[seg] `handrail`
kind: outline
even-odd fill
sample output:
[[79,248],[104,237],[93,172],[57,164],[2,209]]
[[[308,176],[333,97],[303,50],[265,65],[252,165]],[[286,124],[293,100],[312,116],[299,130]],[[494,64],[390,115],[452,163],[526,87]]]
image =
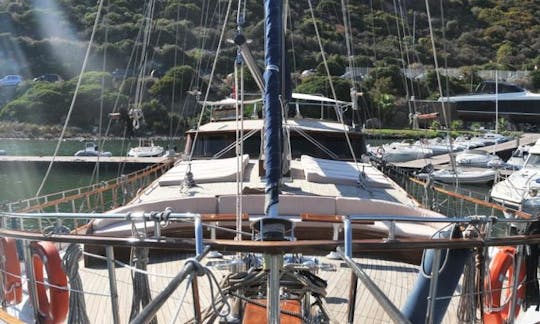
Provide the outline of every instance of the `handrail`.
[[[140,221],[162,221],[171,220],[192,219],[196,217],[201,217],[203,221],[211,222],[220,221],[231,221],[235,220],[235,214],[228,213],[222,214],[192,213],[194,212],[176,213],[169,209],[164,211],[112,213],[64,213],[60,212],[54,213],[0,212],[0,217],[33,218],[83,219],[110,219]],[[359,221],[369,223],[377,221],[409,222],[432,223],[445,223],[449,224],[468,223],[474,224],[489,223],[527,223],[533,221],[528,219],[519,219],[497,218],[493,216],[477,216],[455,217],[454,218],[446,217],[413,216],[393,215],[362,215],[350,214],[346,216],[353,221]],[[303,214],[302,221],[316,221],[325,222],[325,220],[320,218],[312,219],[311,217],[316,216],[323,217],[327,215],[315,215],[305,218],[307,214]],[[328,215],[328,219],[326,222],[342,222],[344,216]],[[242,220],[248,220],[248,214],[244,212],[241,216]]]
[[[513,209],[491,202],[471,197],[449,190],[447,190],[441,187],[433,186],[433,190],[434,190],[452,197],[464,200],[476,204],[486,207],[513,214],[521,218],[528,219],[532,219],[532,214],[528,213],[518,210]],[[426,185],[426,182],[420,180],[412,177],[407,178],[413,182],[420,185]]]
[[[120,177],[101,182],[100,184],[96,184],[44,195],[13,202],[10,202],[3,205],[4,210],[12,211],[16,210],[26,212],[40,210],[79,199],[91,197],[91,196],[104,193],[108,191],[112,191],[123,186],[134,182],[140,179],[162,171],[171,167],[174,161],[169,161],[163,163],[155,164],[145,168]],[[22,208],[17,208],[17,206],[25,206]]]

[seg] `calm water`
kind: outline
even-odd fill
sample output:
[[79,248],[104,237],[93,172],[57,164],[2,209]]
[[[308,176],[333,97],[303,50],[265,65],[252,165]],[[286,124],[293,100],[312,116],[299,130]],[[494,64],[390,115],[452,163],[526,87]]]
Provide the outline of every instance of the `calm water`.
[[[14,201],[35,196],[38,189],[46,172],[48,165],[44,164],[22,163],[15,164],[0,164],[0,202]],[[70,166],[55,163],[41,194],[55,192],[88,185],[95,183],[95,168],[87,165],[79,166]],[[10,155],[28,155],[49,156],[53,155],[57,142],[56,140],[14,140],[0,139],[0,148]],[[139,141],[108,140],[100,150],[109,151],[116,156],[125,156],[130,147],[137,146]],[[99,172],[99,180],[106,180],[134,171],[120,168],[122,166],[101,165]],[[71,156],[77,151],[84,148],[84,141],[76,140],[65,140],[61,145],[58,156]],[[155,140],[154,144],[166,147],[171,143],[167,140]],[[183,146],[177,138],[172,145]]]
[[[19,163],[10,165],[0,164],[0,202],[14,201],[35,196],[48,167],[46,164]],[[41,194],[63,191],[63,190],[85,186],[95,183],[95,168],[87,165],[80,165],[70,166],[63,164],[55,164]],[[53,154],[58,141],[52,140],[14,140],[0,139],[0,148],[6,151],[10,155],[36,155],[49,156]],[[137,146],[139,141],[108,140],[103,146],[102,150],[109,151],[116,156],[125,156],[130,147]],[[120,166],[110,165],[100,165],[99,180],[108,180],[133,171],[124,169]],[[61,145],[58,155],[66,155],[70,156],[84,147],[84,142],[79,140],[65,140]],[[470,186],[466,188],[481,193],[487,194],[490,188],[486,186]],[[155,144],[166,147],[171,144],[169,140],[154,140]],[[181,149],[183,145],[182,139],[175,139],[172,144]],[[379,143],[370,143],[374,146]]]

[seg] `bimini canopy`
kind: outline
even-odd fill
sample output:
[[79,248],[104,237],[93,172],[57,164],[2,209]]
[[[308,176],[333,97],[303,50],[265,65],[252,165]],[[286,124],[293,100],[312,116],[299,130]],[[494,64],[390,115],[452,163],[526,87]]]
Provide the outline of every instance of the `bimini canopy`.
[[333,99],[327,97],[308,94],[298,93],[292,93],[292,98],[296,100],[302,100],[318,102],[333,103],[335,103],[341,105],[351,105],[351,102],[342,101]]
[[[316,102],[332,103],[342,105],[351,105],[351,103],[345,101],[335,100],[327,97],[315,95],[299,93],[293,93],[291,97],[295,100],[300,100]],[[211,101],[202,102],[200,103],[206,106],[234,106],[242,102],[233,98],[226,98],[218,101]],[[243,104],[252,104],[262,102],[262,98],[257,98],[259,99],[244,100]]]

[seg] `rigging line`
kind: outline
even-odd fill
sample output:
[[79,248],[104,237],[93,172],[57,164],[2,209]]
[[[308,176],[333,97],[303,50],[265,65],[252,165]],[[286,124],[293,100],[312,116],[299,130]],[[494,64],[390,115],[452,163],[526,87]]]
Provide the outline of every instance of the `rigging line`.
[[[97,140],[98,146],[96,149],[98,152],[96,163],[94,167],[93,173],[90,180],[90,186],[94,181],[94,175],[95,177],[95,182],[99,183],[100,176],[99,172],[100,168],[100,160],[99,147],[103,148],[104,139],[101,138],[102,129],[103,123],[103,119],[105,88],[105,75],[107,60],[107,46],[105,46],[103,56],[102,70],[103,74],[101,79],[100,102],[99,120],[98,127],[98,136]],[[108,42],[109,25],[108,24],[109,13],[110,13],[108,9],[110,4],[110,0],[107,0],[107,12],[103,17],[103,21],[105,25],[104,43],[107,44]]]
[[352,87],[355,87],[354,79],[353,74],[354,76],[353,69],[354,64],[353,61],[353,55],[351,43],[351,38],[352,36],[350,31],[351,29],[350,19],[348,7],[348,0],[341,0],[342,13],[344,24],[345,32],[344,30],[347,52],[347,56],[350,72],[351,70],[350,76],[350,80]]
[[[226,147],[212,156],[212,159],[217,159],[221,157],[226,153],[232,149],[236,147],[238,140],[237,140]],[[259,129],[253,129],[248,132],[249,133],[244,134],[240,137],[239,141],[242,142],[249,138],[256,133],[259,132]]]
[[175,312],[169,323],[173,324],[178,322],[177,321],[180,314],[181,310],[190,287],[191,287],[194,274],[190,273],[187,279],[186,287],[181,297],[177,303],[177,307]]
[[[428,19],[429,29],[431,41],[433,56],[438,87],[440,97],[444,99],[441,102],[441,107],[443,114],[443,118],[446,125],[448,125],[448,117],[446,111],[445,99],[443,95],[441,78],[438,61],[433,30],[431,19],[430,7],[429,6],[429,1],[425,0],[426,8]],[[447,132],[448,141],[449,139],[450,157],[450,161],[452,169],[456,170],[455,158],[453,156],[453,151],[454,153],[451,136]],[[456,183],[456,190],[458,187],[460,183]]]
[[[401,27],[403,31],[403,38],[405,39],[406,36],[410,36],[410,30],[407,18],[406,12],[403,5],[402,4],[402,0],[398,0],[399,15],[401,19]],[[411,60],[409,50],[409,46],[407,41],[404,41],[406,62],[408,67],[411,64]],[[411,85],[411,91],[414,91],[413,87]],[[414,95],[414,93],[411,94]]]
[[[242,162],[241,160],[242,152],[240,148],[240,142],[242,137],[240,133],[240,120],[241,108],[239,102],[239,92],[238,67],[238,63],[235,59],[234,68],[234,83],[235,113],[235,138],[236,136],[234,145],[235,149],[236,165],[237,170],[236,175],[236,198],[235,205],[236,223],[236,227],[237,231],[241,229],[241,221],[240,216],[242,211],[241,206],[242,197],[241,196],[241,184],[242,176],[240,173],[243,168],[241,166]],[[238,233],[234,239],[241,240]],[[239,7],[240,9],[241,1],[238,2]],[[238,11],[238,21],[239,19],[239,9]]]
[[445,30],[444,7],[443,2],[444,1],[440,0],[441,20],[441,28],[443,40],[443,50],[445,54],[443,57],[444,59],[445,81],[446,90],[449,95],[449,88],[450,90],[449,84],[448,63],[447,56],[448,58],[447,47],[446,34]]
[[[176,125],[174,129],[174,137],[178,137],[178,133],[180,132],[180,128],[182,121],[186,119],[185,112],[186,108],[188,104],[188,99],[187,101],[185,97],[181,106],[179,113],[179,117]],[[200,73],[196,70],[195,69],[195,74],[191,80],[188,89],[193,89],[193,85],[195,82],[195,80],[199,74]],[[184,49],[186,48],[187,40],[187,33],[183,33],[184,37],[183,36],[182,48]],[[182,58],[181,65],[185,65],[185,61],[186,55],[182,55]],[[188,14],[186,10],[184,18],[187,19]],[[182,129],[183,132],[186,129]],[[184,24],[184,28],[186,28],[185,26]],[[185,128],[185,123],[184,126]]]
[[[170,108],[169,127],[169,149],[172,149],[173,139],[172,141],[173,135],[173,118],[175,98],[176,90],[175,92],[176,86],[176,72],[173,77],[173,85],[171,91],[171,104]],[[180,7],[178,4],[176,12],[176,18],[175,35],[175,39],[174,60],[174,67],[178,66],[177,65],[178,53],[178,39],[179,27],[178,23],[180,14]]]
[[[308,0],[308,2],[312,19],[319,46],[328,78],[328,79],[332,94],[334,100],[337,100],[336,92],[335,91],[329,69],[321,39],[318,29],[311,0]],[[358,163],[348,132],[348,128],[344,122],[341,108],[336,103],[334,107],[338,121],[340,122],[343,128],[347,144],[352,157],[355,164],[358,168]],[[345,20],[344,25],[348,24]],[[356,98],[352,98],[350,99],[355,100]],[[338,159],[335,154],[336,159]],[[349,51],[349,45],[348,48]]]
[[232,0],[229,0],[228,2],[226,14],[223,21],[223,24],[219,40],[217,49],[209,79],[208,86],[206,90],[204,101],[201,108],[201,111],[198,122],[197,127],[192,144],[191,151],[189,154],[188,159],[191,161],[198,136],[204,113],[206,107],[206,103],[209,97],[210,91],[216,68],[218,59],[223,41],[229,15],[231,10]]
[[151,0],[148,4],[146,14],[144,18],[144,29],[143,38],[141,46],[141,54],[139,64],[140,71],[139,71],[136,85],[135,98],[135,102],[134,104],[136,108],[141,106],[143,100],[144,86],[144,78],[146,70],[146,64],[148,57],[148,47],[150,43],[150,34],[152,27],[152,22],[154,14],[155,4],[155,0]]
[[[405,53],[408,53],[408,46],[403,40],[405,33],[405,29],[403,26],[403,36],[399,22],[401,20],[402,27],[404,24],[404,18],[401,14],[401,10],[398,10],[396,0],[393,0],[394,11],[395,15],[396,28],[398,36],[398,42],[400,51],[401,61],[402,66],[404,71],[406,70],[408,61],[408,54],[406,60],[404,53],[404,47],[405,49]],[[413,113],[413,112],[410,100],[410,92],[408,80],[407,76],[403,72],[402,75],[406,93],[407,103],[409,113]]]
[[[325,52],[323,47],[322,42],[320,35],[315,17],[314,11],[312,5],[311,0],[308,0],[309,7],[313,24],[315,31],[320,51],[325,68],[332,94],[332,99],[337,100],[335,89],[332,81],[331,76],[326,58]],[[342,115],[340,114],[336,104],[335,110],[338,121],[342,122]]]
[[84,72],[89,59],[89,56],[91,51],[94,38],[101,15],[104,0],[100,0],[98,5],[98,9],[90,38],[81,70],[70,106],[69,110],[67,114],[65,122],[60,135],[57,142],[54,153],[45,175],[35,195],[36,197],[39,196],[49,176],[56,157],[59,151],[60,145],[61,145],[72,113],[74,109],[76,98],[82,82]]
[[339,158],[335,153],[316,140],[312,137],[306,132],[300,128],[297,128],[293,126],[289,126],[290,129],[295,131],[305,138],[332,158],[336,160],[340,159]]
[[[236,228],[238,233],[235,237],[239,240],[242,240],[242,236],[241,232],[242,228],[242,223],[241,216],[243,213],[243,198],[242,193],[244,172],[244,168],[239,164],[242,163],[241,158],[244,153],[244,141],[240,141],[239,146],[239,157],[237,157],[237,161],[239,170],[238,174],[239,178],[239,183],[237,201],[237,209]],[[244,134],[244,84],[244,61],[242,60],[240,72],[240,124],[240,138],[243,138]]]

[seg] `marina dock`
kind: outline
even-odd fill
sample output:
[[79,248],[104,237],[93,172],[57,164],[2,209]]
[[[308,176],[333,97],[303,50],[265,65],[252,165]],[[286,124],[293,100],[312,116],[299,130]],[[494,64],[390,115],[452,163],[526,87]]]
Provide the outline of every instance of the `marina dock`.
[[[522,136],[516,139],[506,142],[478,148],[479,149],[495,153],[495,154],[503,152],[510,152],[514,150],[521,145],[528,145],[533,144],[540,138],[540,134],[536,133],[524,133]],[[448,164],[450,163],[450,154],[444,154],[440,155],[434,156],[427,158],[423,158],[404,162],[400,162],[392,163],[394,165],[403,168],[419,169],[427,165],[427,164],[431,164],[436,167],[437,166]]]
[[57,157],[49,156],[14,156],[6,155],[4,156],[0,156],[0,163],[49,163],[54,159],[54,163],[98,163],[96,162],[107,164],[151,164],[162,163],[168,160],[170,157],[133,157],[117,156],[107,157],[85,156],[55,156]]

